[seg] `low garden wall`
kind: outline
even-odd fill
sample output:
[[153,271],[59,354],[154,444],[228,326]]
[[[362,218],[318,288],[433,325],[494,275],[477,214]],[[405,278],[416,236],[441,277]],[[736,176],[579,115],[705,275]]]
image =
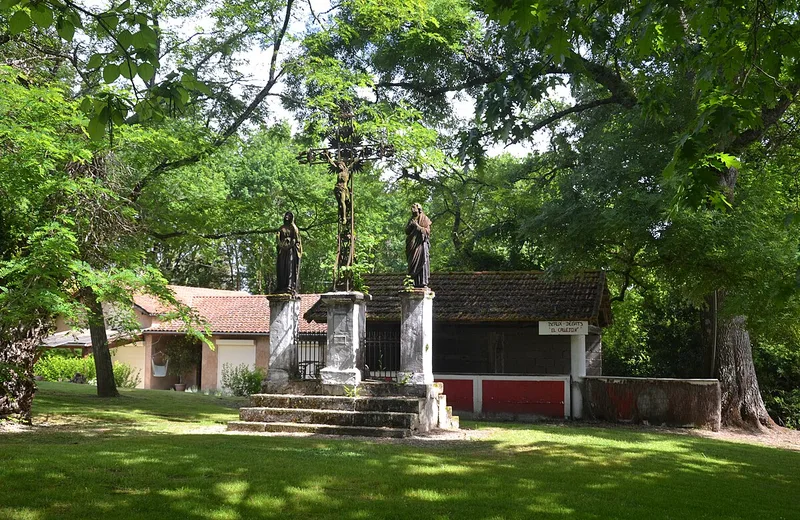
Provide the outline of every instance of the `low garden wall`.
[[720,428],[721,414],[721,398],[719,382],[714,379],[660,379],[656,378],[594,377],[590,376],[584,379],[584,403],[585,413],[592,418],[616,422],[631,422],[683,427],[694,427],[711,429],[715,431]]
[[448,405],[452,406],[455,413],[467,418],[482,418],[502,420],[532,420],[542,418],[567,418],[570,414],[570,405],[569,376],[529,376],[507,375],[453,374],[434,374],[434,381],[443,383]]

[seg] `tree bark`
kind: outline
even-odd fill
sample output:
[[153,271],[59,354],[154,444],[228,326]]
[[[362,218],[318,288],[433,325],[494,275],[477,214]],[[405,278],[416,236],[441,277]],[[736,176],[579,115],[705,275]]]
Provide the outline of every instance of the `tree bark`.
[[97,393],[99,397],[118,397],[119,395],[114,378],[113,365],[109,348],[102,306],[93,290],[87,288],[84,293],[84,301],[89,311],[88,321],[92,345],[92,349],[96,371]]
[[[752,346],[746,326],[746,317],[742,315],[728,315],[724,311],[727,292],[723,288],[706,298],[711,318],[704,320],[704,325],[712,329],[707,331],[706,336],[709,340],[710,361],[713,372],[720,381],[721,395],[722,425],[726,427],[770,428],[775,425],[769,416],[761,396],[752,356]],[[731,167],[722,173],[719,178],[719,183],[729,202],[733,205],[738,169]]]
[[717,377],[720,381],[721,393],[722,424],[727,427],[770,428],[775,425],[765,407],[760,391],[755,371],[752,354],[752,347],[744,316],[738,315],[718,319],[717,334]]
[[33,375],[33,369],[36,358],[37,347],[47,334],[49,329],[43,321],[37,321],[33,323],[20,324],[12,328],[0,327],[0,419],[17,419],[27,423],[31,423],[31,408],[36,387]]

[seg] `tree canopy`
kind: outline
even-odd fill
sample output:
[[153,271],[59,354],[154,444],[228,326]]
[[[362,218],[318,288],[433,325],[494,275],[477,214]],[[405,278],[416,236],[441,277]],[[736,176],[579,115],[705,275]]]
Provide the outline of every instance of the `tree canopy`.
[[[25,317],[79,316],[93,300],[123,299],[133,286],[162,293],[165,281],[268,292],[274,282],[274,234],[284,210],[294,211],[306,248],[301,277],[304,292],[328,288],[335,254],[336,213],[330,198],[333,182],[325,169],[298,165],[295,154],[328,138],[338,105],[350,103],[360,135],[394,145],[396,156],[356,175],[357,258],[362,271],[403,270],[401,231],[410,202],[421,202],[434,221],[433,264],[439,270],[546,269],[552,272],[600,267],[609,271],[619,318],[606,342],[618,368],[636,373],[678,372],[702,358],[704,374],[721,378],[727,423],[770,424],[758,395],[750,342],[796,350],[798,189],[795,155],[800,44],[796,2],[783,0],[670,2],[640,1],[347,0],[321,8],[317,3],[224,0],[111,2],[102,4],[71,0],[0,0],[0,193],[7,202],[0,210],[0,306],[9,305],[1,324],[12,327]],[[496,154],[501,147],[524,148],[524,157]],[[669,356],[664,344],[696,345]],[[775,323],[786,329],[788,339],[775,337]]]

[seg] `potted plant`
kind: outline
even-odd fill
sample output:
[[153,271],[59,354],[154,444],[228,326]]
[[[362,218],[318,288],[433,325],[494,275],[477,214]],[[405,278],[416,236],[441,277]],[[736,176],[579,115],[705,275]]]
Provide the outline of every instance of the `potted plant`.
[[183,337],[173,338],[167,344],[164,349],[164,353],[169,361],[168,366],[168,372],[178,378],[178,382],[174,386],[175,391],[185,391],[186,384],[183,381],[183,375],[190,369],[198,364],[201,360],[201,350],[197,342],[186,336]]

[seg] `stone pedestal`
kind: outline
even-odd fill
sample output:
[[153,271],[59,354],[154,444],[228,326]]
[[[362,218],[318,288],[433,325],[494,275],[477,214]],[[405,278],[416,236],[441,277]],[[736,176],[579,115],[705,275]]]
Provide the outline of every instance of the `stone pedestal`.
[[363,351],[361,347],[366,330],[366,315],[365,294],[358,292],[351,291],[347,292],[334,292],[322,294],[321,299],[327,308],[327,326],[326,367],[321,370],[322,385],[344,385],[355,386],[361,383],[361,368],[363,364]]
[[578,419],[582,418],[583,412],[583,386],[586,373],[586,336],[582,335],[571,335],[571,350],[570,352],[571,366],[570,374],[571,378],[571,414],[573,419]]
[[280,392],[287,385],[292,374],[297,371],[297,357],[296,340],[298,332],[300,311],[300,297],[284,294],[273,294],[267,296],[270,308],[269,358],[267,376],[265,388],[266,392]]
[[400,381],[409,384],[433,384],[432,355],[433,340],[432,317],[434,292],[426,288],[416,288],[412,290],[404,290],[399,293],[401,302],[400,364]]

